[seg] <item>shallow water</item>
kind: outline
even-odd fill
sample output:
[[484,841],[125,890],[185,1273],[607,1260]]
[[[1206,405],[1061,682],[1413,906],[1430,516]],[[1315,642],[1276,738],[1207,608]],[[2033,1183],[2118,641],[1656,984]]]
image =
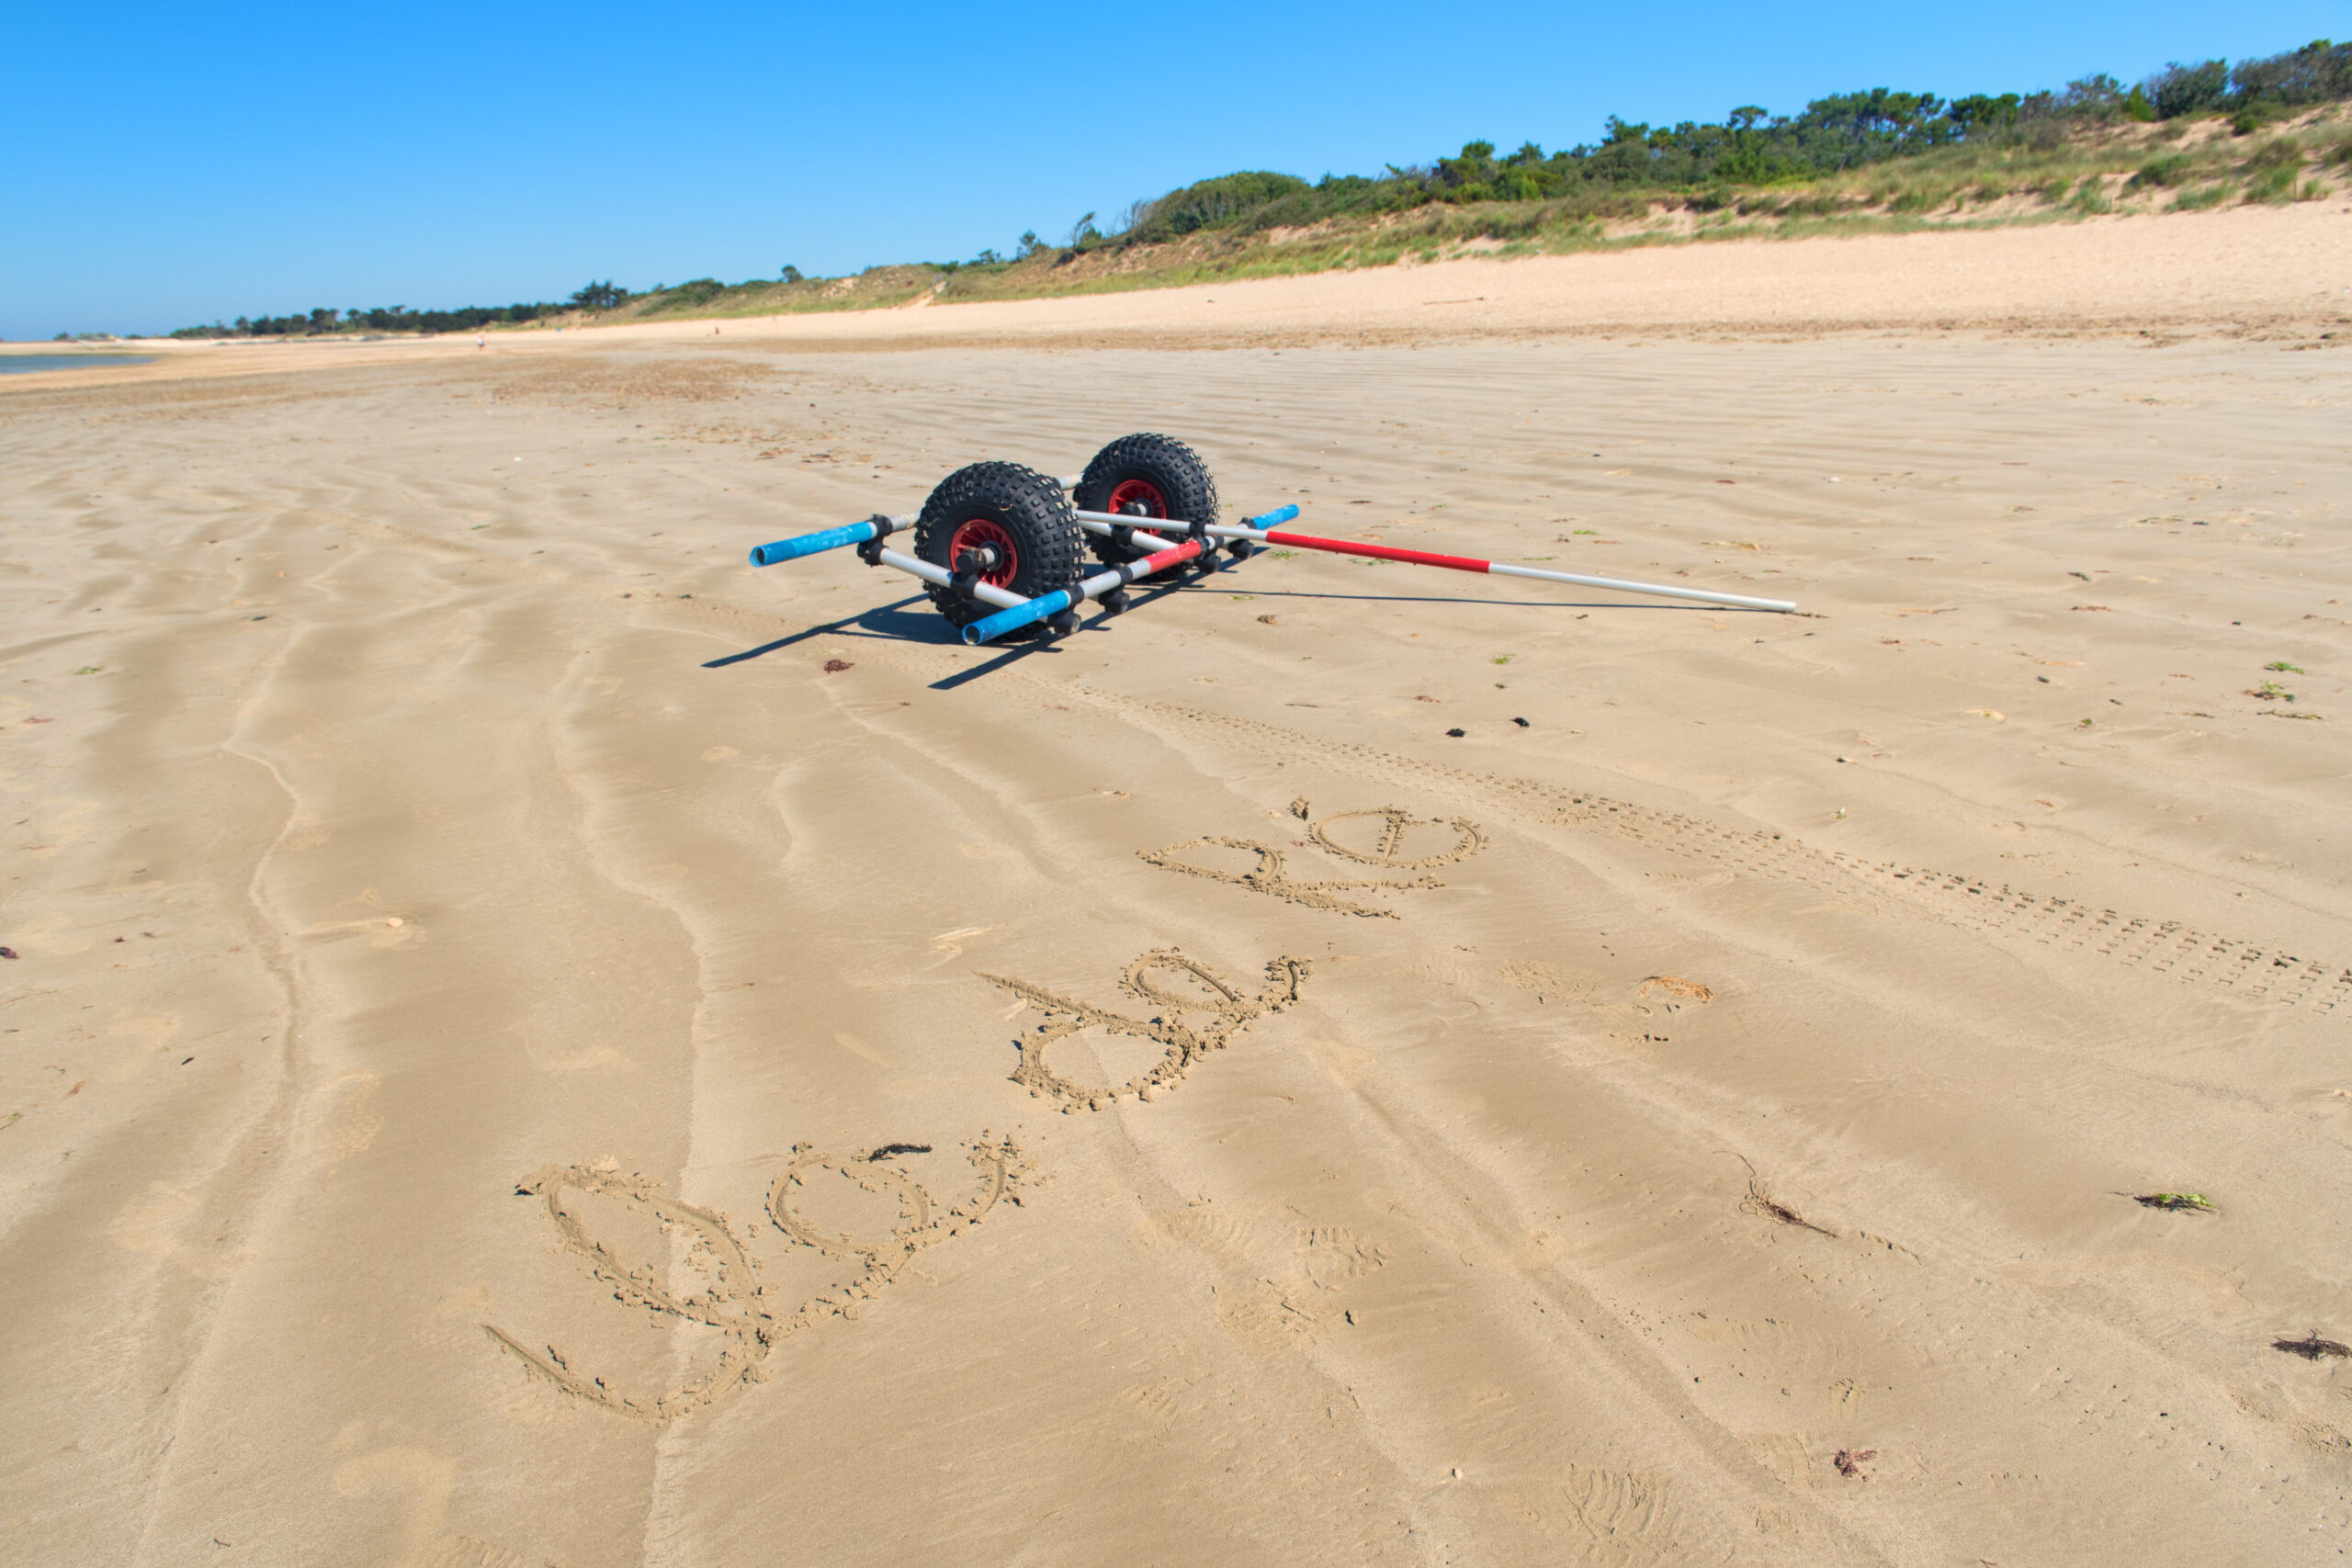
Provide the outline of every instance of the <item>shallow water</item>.
[[0,375],[96,367],[134,365],[153,362],[153,356],[114,354],[53,354],[16,355],[0,355]]

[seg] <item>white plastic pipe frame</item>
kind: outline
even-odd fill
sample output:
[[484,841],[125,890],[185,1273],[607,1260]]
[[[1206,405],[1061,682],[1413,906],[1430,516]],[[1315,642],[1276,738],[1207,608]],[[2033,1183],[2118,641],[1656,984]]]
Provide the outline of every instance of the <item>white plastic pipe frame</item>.
[[1118,564],[1091,577],[965,626],[962,636],[967,644],[978,645],[1014,629],[1077,609],[1087,601],[1184,562],[1203,557],[1216,547],[1188,538],[1171,546],[1151,535],[1138,534],[1132,536],[1155,551],[1146,558]]

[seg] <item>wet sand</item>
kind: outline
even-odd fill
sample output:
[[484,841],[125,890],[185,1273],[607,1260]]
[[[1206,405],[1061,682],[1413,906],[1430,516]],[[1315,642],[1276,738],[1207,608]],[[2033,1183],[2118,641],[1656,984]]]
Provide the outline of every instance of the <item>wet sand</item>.
[[[1100,300],[1035,339],[953,346],[593,333],[219,376],[4,388],[0,886],[0,1555],[12,1562],[514,1564],[806,1562],[2305,1562],[2346,1545],[2352,1361],[2275,1343],[2352,1339],[2352,892],[2346,881],[2348,366],[2314,319],[2283,336],[2067,328],[1717,334],[1686,304],[1615,338],[1510,324],[1368,344],[1351,309],[1219,351],[1070,346]],[[919,501],[947,468],[998,457],[1062,473],[1137,428],[1193,440],[1235,513],[1296,501],[1316,531],[1796,599],[1804,616],[1743,615],[1334,558],[1252,559],[1046,649],[964,649],[907,585],[842,555],[753,572],[751,544]],[[2213,1213],[2143,1208],[2156,1191],[2203,1193]]]

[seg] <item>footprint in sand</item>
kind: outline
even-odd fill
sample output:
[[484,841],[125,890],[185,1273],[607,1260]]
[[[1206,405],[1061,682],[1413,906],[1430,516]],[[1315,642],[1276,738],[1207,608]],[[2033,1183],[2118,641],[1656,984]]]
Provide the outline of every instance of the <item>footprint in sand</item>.
[[1558,1000],[1579,1001],[1589,998],[1597,987],[1591,979],[1572,977],[1555,965],[1540,960],[1509,960],[1497,968],[1497,976],[1513,988],[1533,991],[1538,1004]]
[[[1670,1043],[1673,1037],[1669,1031],[1674,1014],[1713,1001],[1716,992],[1706,984],[1668,974],[1650,975],[1638,985],[1631,1000],[1603,1001],[1589,1003],[1590,1014],[1603,1022],[1609,1041],[1642,1051]],[[1510,983],[1525,986],[1533,983],[1522,977]]]
[[1137,1240],[1146,1246],[1172,1243],[1190,1249],[1216,1271],[1215,1311],[1225,1327],[1252,1340],[1282,1344],[1318,1335],[1349,1310],[1342,1297],[1351,1283],[1385,1266],[1387,1249],[1340,1225],[1295,1226],[1285,1222],[1296,1213],[1286,1207],[1240,1211],[1224,1205],[1199,1204],[1148,1217],[1137,1229]]

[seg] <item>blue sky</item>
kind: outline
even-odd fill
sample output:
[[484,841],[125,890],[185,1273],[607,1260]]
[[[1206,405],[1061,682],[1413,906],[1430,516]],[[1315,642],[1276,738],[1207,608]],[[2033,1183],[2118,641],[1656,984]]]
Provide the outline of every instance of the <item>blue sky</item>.
[[594,277],[639,288],[707,275],[736,282],[794,264],[813,274],[1008,248],[1024,228],[1059,239],[1077,220],[1206,175],[1261,166],[1311,176],[1429,160],[1475,138],[1559,147],[1596,139],[1607,114],[1650,121],[1713,118],[1744,102],[1785,111],[1828,92],[1879,85],[1950,94],[2052,86],[2098,69],[2132,80],[2174,59],[2262,54],[2352,32],[2352,0],[2248,0],[2225,7],[2163,0],[1854,9],[1689,1],[1676,7],[1501,4],[1476,12],[1366,0],[1355,4],[746,6],[725,0],[667,13],[602,6],[136,6],[25,2],[6,22],[11,77],[0,105],[0,337],[143,330],[317,306],[451,305],[559,298]]

